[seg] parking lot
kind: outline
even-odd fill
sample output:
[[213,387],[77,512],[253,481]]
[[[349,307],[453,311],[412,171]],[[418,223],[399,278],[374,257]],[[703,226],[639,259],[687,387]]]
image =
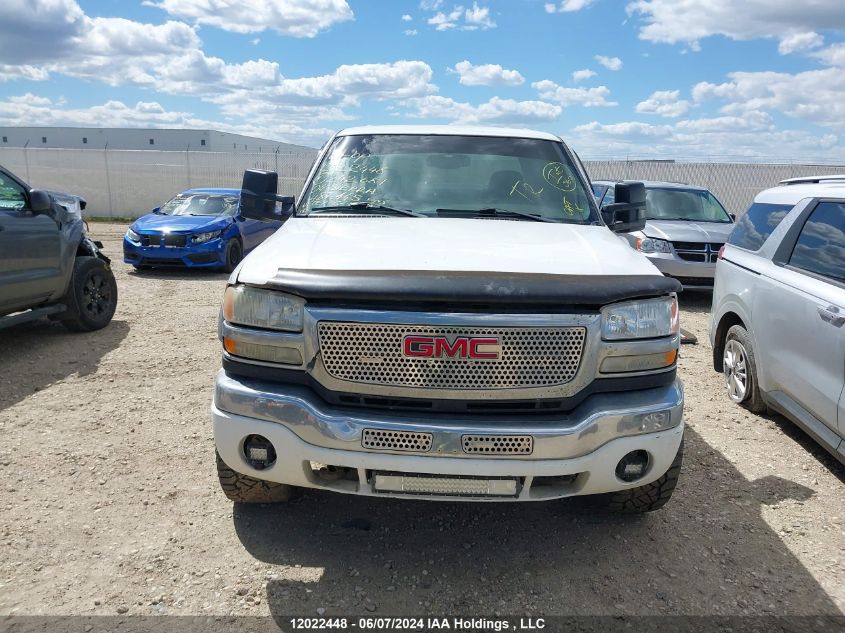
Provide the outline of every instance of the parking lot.
[[455,613],[516,615],[757,614],[782,615],[837,614],[845,611],[845,469],[783,418],[751,415],[729,402],[713,369],[706,334],[710,295],[689,293],[682,297],[682,326],[699,337],[699,345],[683,347],[679,367],[686,386],[686,454],[680,486],[666,509],[646,516],[618,516],[595,510],[582,500],[529,504],[458,504],[365,499],[311,492],[288,506],[232,506],[218,488],[208,411],[213,377],[221,362],[215,322],[227,275],[192,271],[134,272],[119,256],[123,225],[92,224],[92,232],[112,258],[120,292],[118,311],[108,329],[86,334],[69,334],[59,325],[42,322],[0,332],[0,457],[3,555],[0,559],[0,610],[6,614],[255,614],[294,615]]

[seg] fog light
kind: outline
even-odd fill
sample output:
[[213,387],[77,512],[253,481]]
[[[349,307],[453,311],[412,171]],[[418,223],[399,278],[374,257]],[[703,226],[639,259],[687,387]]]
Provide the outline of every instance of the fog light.
[[629,453],[622,458],[617,465],[616,470],[616,476],[623,481],[628,482],[633,482],[643,477],[648,467],[649,461],[649,457],[647,452],[643,450],[637,450]]
[[276,454],[272,443],[265,437],[258,435],[250,435],[245,439],[243,447],[244,456],[249,465],[258,470],[263,470],[276,461]]

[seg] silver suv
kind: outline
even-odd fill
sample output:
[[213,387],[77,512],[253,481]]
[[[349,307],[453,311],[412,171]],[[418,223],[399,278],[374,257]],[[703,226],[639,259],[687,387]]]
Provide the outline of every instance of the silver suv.
[[[646,229],[622,235],[632,247],[645,254],[654,265],[665,275],[678,279],[685,289],[711,289],[718,253],[733,228],[733,218],[710,191],[702,187],[678,183],[646,181]],[[614,181],[593,181],[593,193],[602,208],[614,202]]]
[[740,218],[722,253],[716,269],[710,329],[715,370],[723,372],[730,399],[756,413],[771,408],[795,422],[845,464],[845,274],[845,176],[785,180],[777,187],[759,193],[748,211]]

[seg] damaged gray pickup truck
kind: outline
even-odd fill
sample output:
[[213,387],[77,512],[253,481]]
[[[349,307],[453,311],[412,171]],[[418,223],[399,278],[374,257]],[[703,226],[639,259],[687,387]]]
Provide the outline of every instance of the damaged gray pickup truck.
[[73,195],[33,189],[6,169],[0,167],[0,329],[45,317],[59,321],[71,331],[90,331],[104,328],[111,320],[116,308],[118,295],[116,282],[109,265],[109,259],[100,250],[101,245],[91,240],[86,233],[81,211],[85,208],[85,200]]
[[220,320],[224,367],[217,377],[212,413],[220,482],[229,499],[240,502],[286,501],[298,488],[314,488],[355,495],[423,499],[524,502],[597,494],[612,508],[632,512],[654,511],[669,501],[682,466],[683,389],[676,375],[679,330],[676,280],[667,278],[616,234],[644,226],[645,189],[641,183],[616,184],[616,203],[599,211],[580,163],[558,136],[541,132],[495,128],[387,126],[344,130],[321,151],[298,202],[278,195],[276,173],[247,171],[241,194],[241,214],[254,219],[286,219],[282,227],[244,259],[229,279]]

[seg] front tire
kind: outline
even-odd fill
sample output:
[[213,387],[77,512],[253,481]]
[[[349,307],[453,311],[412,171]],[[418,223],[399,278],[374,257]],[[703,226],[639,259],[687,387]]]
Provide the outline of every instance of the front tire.
[[675,457],[667,472],[657,480],[649,484],[604,495],[605,506],[610,510],[622,513],[643,513],[658,510],[668,503],[676,487],[683,462],[683,440],[682,440]]
[[243,249],[238,239],[234,238],[227,243],[225,251],[225,263],[224,268],[225,272],[229,273],[233,272],[243,257]]
[[754,350],[747,330],[741,325],[733,325],[727,332],[723,349],[723,373],[729,397],[734,402],[755,413],[763,413],[766,409],[759,387]]
[[276,503],[287,502],[293,498],[296,488],[289,485],[261,480],[239,473],[230,468],[222,459],[218,452],[216,452],[217,471],[221,488],[228,499],[234,502],[245,503]]
[[69,286],[63,301],[68,309],[60,318],[62,323],[68,330],[81,332],[98,330],[109,324],[115,312],[118,299],[118,291],[116,281],[110,268],[100,258],[89,256],[76,257]]

